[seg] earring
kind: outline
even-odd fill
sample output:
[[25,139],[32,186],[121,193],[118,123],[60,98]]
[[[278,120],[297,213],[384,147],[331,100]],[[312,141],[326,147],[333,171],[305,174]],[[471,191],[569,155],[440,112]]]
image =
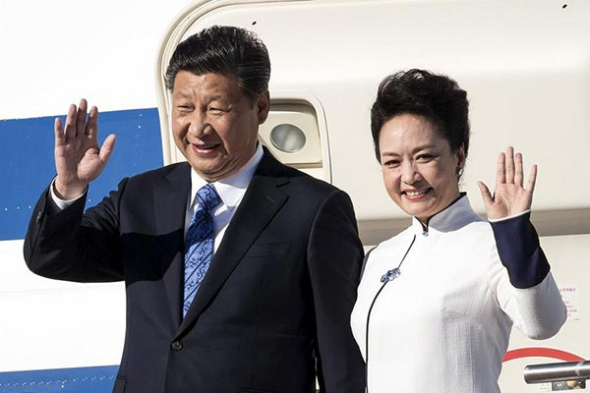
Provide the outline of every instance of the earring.
[[458,169],[457,167],[457,177],[461,177],[463,175],[464,169],[463,167],[459,167]]

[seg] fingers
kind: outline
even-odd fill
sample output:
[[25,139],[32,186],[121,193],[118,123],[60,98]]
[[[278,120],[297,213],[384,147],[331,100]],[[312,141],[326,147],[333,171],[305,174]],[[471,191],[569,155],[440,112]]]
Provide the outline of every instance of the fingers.
[[86,126],[86,130],[85,132],[87,136],[91,139],[97,139],[98,131],[98,110],[96,106],[93,106],[90,111],[88,118],[88,122]]
[[65,140],[67,140],[76,136],[76,115],[77,109],[75,105],[71,104],[69,108],[68,113],[66,118],[64,134]]
[[83,97],[80,101],[78,109],[76,115],[76,133],[78,133],[85,132],[86,126],[87,104],[87,102]]
[[[524,183],[524,170],[523,157],[520,152],[513,154],[514,150],[511,146],[507,148],[506,157],[506,183],[512,183],[522,188]],[[525,190],[526,189],[532,193],[536,184],[537,166],[533,164],[531,171]],[[512,171],[513,177],[512,182],[510,181],[511,173]]]
[[514,154],[514,150],[512,146],[508,146],[506,153],[505,169],[506,173],[506,182],[509,183],[514,183],[515,177],[515,171]]
[[500,153],[498,157],[497,163],[497,167],[496,184],[504,184],[506,181],[506,176],[505,165],[506,157],[504,153]]
[[[85,98],[81,98],[78,108],[73,104],[70,105],[65,123],[65,130],[61,131],[62,126],[61,120],[59,120],[59,128],[60,132],[64,137],[64,141],[83,135],[87,135],[91,138],[96,138],[97,132],[98,110],[94,105],[90,110],[87,121],[87,116],[88,104]],[[58,123],[56,119],[55,128],[56,134],[58,131]]]
[[62,146],[64,143],[64,134],[61,119],[57,118],[54,121],[55,144],[56,147]]
[[523,162],[522,155],[521,153],[517,153],[515,157],[515,165],[514,184],[515,184],[522,187],[524,175],[523,174]]
[[513,146],[508,146],[506,152],[507,153],[500,153],[497,165],[497,183],[504,184],[502,183],[515,184],[522,187],[524,181],[523,160],[522,154],[520,152],[515,154]]
[[537,165],[533,165],[530,173],[526,188],[531,194],[533,193],[535,188],[537,175]]

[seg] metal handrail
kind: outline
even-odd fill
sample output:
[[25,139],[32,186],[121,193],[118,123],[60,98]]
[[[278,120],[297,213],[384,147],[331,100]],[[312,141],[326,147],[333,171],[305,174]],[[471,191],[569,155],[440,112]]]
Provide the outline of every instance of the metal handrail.
[[526,366],[524,372],[524,378],[527,384],[577,380],[583,380],[590,379],[590,361],[586,360],[587,361],[573,362],[567,362],[533,365]]

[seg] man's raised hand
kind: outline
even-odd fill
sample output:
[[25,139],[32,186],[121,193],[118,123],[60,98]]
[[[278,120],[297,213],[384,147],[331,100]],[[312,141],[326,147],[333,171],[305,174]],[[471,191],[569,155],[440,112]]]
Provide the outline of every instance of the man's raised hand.
[[78,109],[73,103],[69,109],[64,128],[60,119],[56,117],[54,126],[55,134],[55,160],[57,175],[54,185],[54,190],[60,198],[68,200],[80,196],[86,189],[89,183],[98,177],[102,172],[107,164],[115,145],[115,135],[109,135],[99,150],[98,141],[98,110],[94,105],[87,116],[88,105],[86,99],[81,99]]

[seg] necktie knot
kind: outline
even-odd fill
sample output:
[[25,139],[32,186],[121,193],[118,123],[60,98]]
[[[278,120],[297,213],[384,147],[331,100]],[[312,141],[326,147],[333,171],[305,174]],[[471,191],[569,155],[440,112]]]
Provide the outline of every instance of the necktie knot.
[[220,198],[216,191],[214,186],[211,184],[207,184],[200,188],[197,193],[197,199],[198,203],[202,208],[208,212],[220,204]]

